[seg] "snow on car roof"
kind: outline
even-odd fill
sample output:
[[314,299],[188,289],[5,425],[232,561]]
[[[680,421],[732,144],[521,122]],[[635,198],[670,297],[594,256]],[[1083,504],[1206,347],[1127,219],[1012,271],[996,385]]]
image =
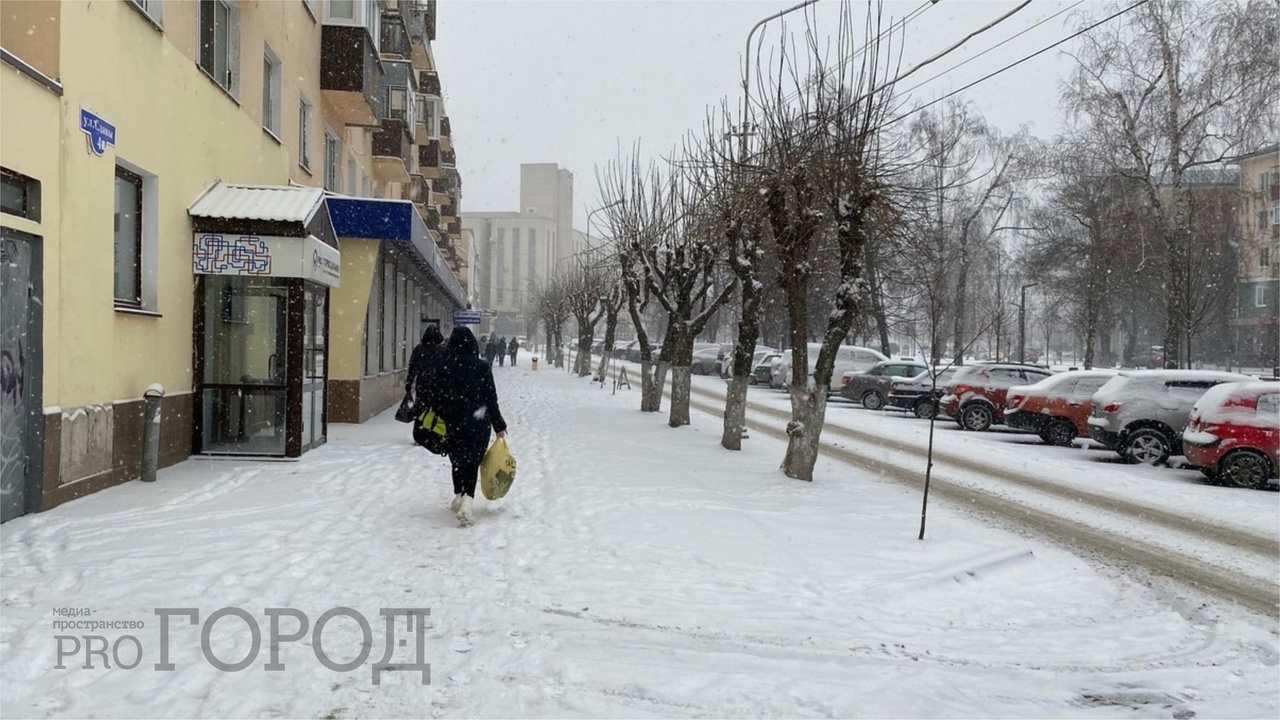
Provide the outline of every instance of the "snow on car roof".
[[1196,403],[1196,410],[1206,409],[1222,406],[1232,399],[1243,398],[1253,398],[1265,394],[1280,393],[1280,383],[1263,381],[1252,381],[1250,382],[1236,382],[1220,384],[1207,390]]
[[1216,379],[1226,382],[1252,381],[1257,379],[1251,376],[1221,371],[1174,369],[1157,369],[1153,370],[1123,370],[1118,373],[1120,376],[1138,379],[1167,380],[1185,379],[1189,380],[1204,379]]

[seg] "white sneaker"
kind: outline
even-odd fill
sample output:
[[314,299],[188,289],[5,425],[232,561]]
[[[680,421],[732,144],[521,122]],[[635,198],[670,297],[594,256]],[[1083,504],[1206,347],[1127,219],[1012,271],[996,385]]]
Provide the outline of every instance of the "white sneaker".
[[471,526],[473,522],[472,508],[473,504],[473,498],[464,494],[461,499],[456,515],[459,521],[462,526]]
[[457,513],[462,503],[463,494],[459,493],[454,495],[454,497],[450,505],[450,509],[452,513]]

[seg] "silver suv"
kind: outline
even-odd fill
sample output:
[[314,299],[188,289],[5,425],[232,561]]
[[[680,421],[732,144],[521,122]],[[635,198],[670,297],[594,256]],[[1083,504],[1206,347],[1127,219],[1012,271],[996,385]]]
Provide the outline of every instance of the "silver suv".
[[1181,454],[1181,437],[1195,403],[1209,388],[1223,383],[1249,381],[1255,379],[1250,376],[1227,372],[1184,370],[1136,370],[1121,372],[1098,390],[1092,397],[1092,412],[1088,420],[1089,433],[1094,440],[1114,450],[1128,461],[1156,465],[1165,462],[1171,454]]

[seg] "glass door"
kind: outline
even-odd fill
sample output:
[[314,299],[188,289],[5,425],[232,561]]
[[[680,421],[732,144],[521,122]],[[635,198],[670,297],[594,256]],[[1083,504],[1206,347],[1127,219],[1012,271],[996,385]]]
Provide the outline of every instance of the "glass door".
[[286,437],[289,316],[288,312],[290,281],[285,278],[267,278],[205,275],[203,318],[201,393],[201,452],[208,453],[267,455],[286,455]]
[[311,283],[304,283],[305,303],[304,307],[303,358],[301,404],[301,449],[305,451],[323,444],[326,439],[325,413],[327,370],[327,288]]

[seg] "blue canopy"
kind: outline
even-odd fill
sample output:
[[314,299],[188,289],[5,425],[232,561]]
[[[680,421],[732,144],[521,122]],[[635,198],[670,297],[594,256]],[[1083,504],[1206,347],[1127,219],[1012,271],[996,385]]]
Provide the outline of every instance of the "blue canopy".
[[432,232],[428,229],[413,203],[406,200],[356,198],[328,195],[326,201],[335,233],[339,237],[359,238],[410,244],[415,253],[432,272],[437,283],[454,301],[458,308],[466,308],[468,302],[460,284],[440,252]]

